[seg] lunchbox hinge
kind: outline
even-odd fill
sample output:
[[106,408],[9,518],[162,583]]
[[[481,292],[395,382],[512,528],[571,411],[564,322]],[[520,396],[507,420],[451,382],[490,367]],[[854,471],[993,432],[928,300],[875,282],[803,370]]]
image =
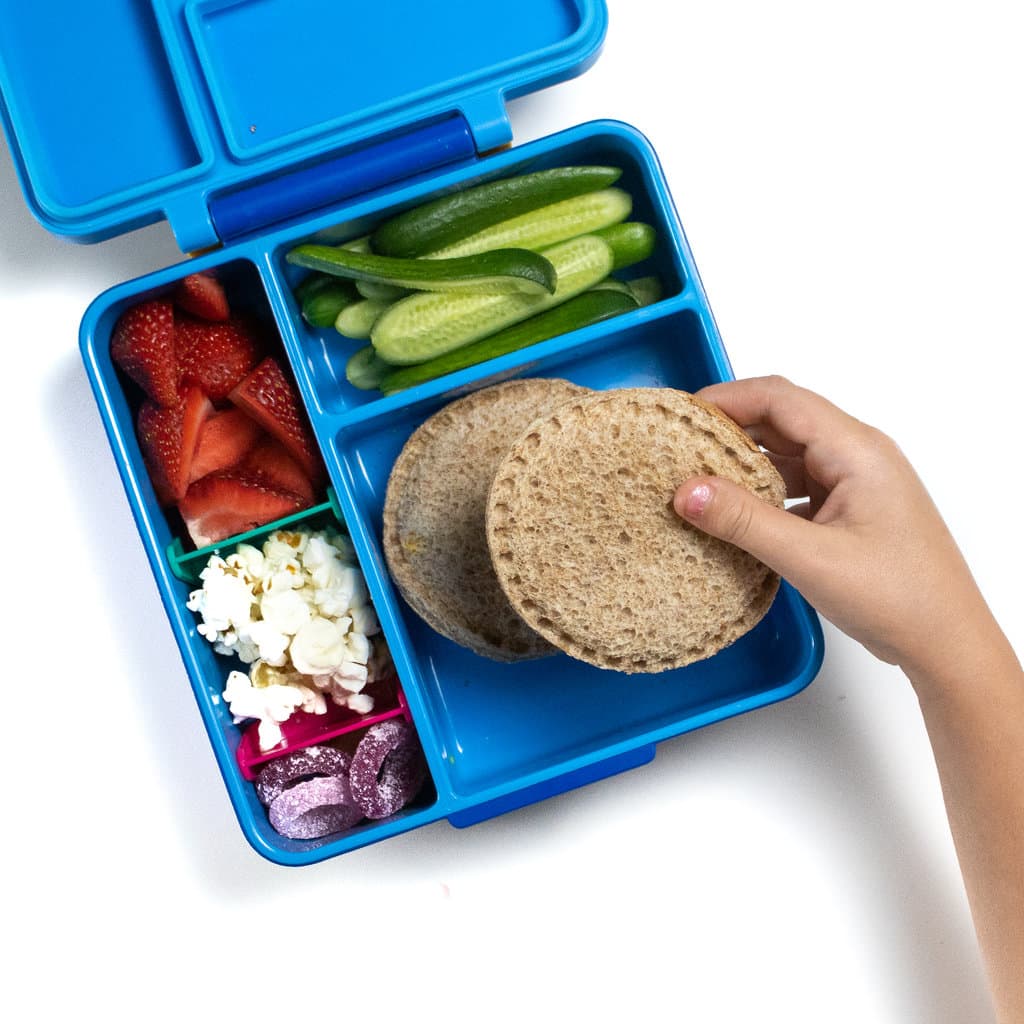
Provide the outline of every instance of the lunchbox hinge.
[[474,156],[477,151],[477,144],[467,118],[460,113],[432,123],[418,126],[377,141],[350,149],[314,164],[251,183],[213,197],[209,204],[210,217],[219,238],[226,242],[411,177]]

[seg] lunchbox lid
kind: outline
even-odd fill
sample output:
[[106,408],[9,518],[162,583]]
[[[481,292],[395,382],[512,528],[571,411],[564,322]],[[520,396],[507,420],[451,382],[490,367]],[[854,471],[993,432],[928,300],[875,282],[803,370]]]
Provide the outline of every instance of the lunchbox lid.
[[331,203],[502,146],[512,139],[505,101],[579,74],[597,58],[608,22],[604,0],[518,0],[513,4],[460,0],[380,0],[361,3],[319,0],[106,0],[102,3],[0,1],[0,116],[23,189],[33,214],[52,232],[81,241],[97,242],[166,217],[183,251],[205,248]]

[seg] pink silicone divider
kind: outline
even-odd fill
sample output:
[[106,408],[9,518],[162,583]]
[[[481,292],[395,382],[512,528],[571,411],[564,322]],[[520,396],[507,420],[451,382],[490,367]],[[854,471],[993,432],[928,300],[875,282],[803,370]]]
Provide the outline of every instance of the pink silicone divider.
[[329,702],[327,711],[323,714],[296,711],[280,726],[284,737],[281,743],[268,750],[260,750],[257,722],[253,722],[243,732],[236,754],[236,759],[243,776],[251,781],[257,777],[259,767],[267,762],[299,749],[325,742],[346,734],[392,718],[401,717],[412,724],[406,699],[395,679],[388,707],[364,715]]

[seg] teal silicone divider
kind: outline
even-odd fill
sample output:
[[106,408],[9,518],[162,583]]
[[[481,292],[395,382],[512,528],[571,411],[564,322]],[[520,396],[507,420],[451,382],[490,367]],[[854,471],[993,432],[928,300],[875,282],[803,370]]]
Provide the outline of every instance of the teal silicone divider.
[[339,506],[337,496],[332,487],[327,489],[327,501],[245,532],[193,551],[187,552],[181,539],[176,537],[166,548],[166,555],[173,574],[186,583],[196,583],[199,579],[199,574],[211,556],[258,538],[262,538],[279,529],[284,529],[297,523],[308,523],[325,516],[332,517],[341,528],[345,529],[345,521]]

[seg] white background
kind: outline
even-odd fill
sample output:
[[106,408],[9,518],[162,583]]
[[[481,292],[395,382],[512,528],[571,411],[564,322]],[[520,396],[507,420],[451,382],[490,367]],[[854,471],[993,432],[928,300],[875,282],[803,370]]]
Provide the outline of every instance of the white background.
[[[310,868],[280,869],[251,851],[235,822],[128,509],[77,352],[78,319],[100,290],[182,258],[165,226],[88,248],[51,238],[26,212],[7,153],[0,143],[0,325],[4,358],[3,640],[5,931],[14,944],[5,996],[28,1001],[19,1019],[54,1020],[95,1005],[109,1019],[311,1019],[319,1009],[339,1020],[680,1020],[953,1024],[990,1021],[985,985],[930,753],[913,696],[902,677],[827,626],[825,667],[811,688],[790,701],[664,744],[652,765],[460,832],[442,822]],[[511,106],[517,142],[597,117],[618,117],[645,131],[659,153],[737,376],[782,372],[895,435],[918,466],[1018,651],[1022,642],[1018,409],[1024,263],[1021,36],[1013,2],[708,2],[613,1],[604,55],[586,75]]]

